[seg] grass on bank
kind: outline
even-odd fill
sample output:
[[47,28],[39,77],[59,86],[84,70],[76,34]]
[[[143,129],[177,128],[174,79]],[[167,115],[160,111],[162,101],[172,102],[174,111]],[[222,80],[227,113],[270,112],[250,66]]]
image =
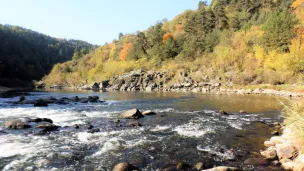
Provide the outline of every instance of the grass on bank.
[[284,113],[286,117],[284,123],[285,121],[286,126],[292,129],[295,133],[297,138],[298,146],[303,154],[304,150],[304,100],[302,99],[300,100],[291,102],[287,105],[285,105],[284,112]]

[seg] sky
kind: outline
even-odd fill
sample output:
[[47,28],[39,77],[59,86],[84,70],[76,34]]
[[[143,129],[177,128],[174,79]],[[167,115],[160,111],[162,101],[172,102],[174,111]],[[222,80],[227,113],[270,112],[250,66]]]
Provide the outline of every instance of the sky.
[[196,9],[200,0],[0,0],[0,24],[7,24],[21,26],[53,37],[62,38],[83,40],[93,44],[103,45],[106,42],[110,42],[114,39],[117,39],[119,33],[134,33],[138,30],[142,31],[146,29],[165,18],[170,20],[187,9]]

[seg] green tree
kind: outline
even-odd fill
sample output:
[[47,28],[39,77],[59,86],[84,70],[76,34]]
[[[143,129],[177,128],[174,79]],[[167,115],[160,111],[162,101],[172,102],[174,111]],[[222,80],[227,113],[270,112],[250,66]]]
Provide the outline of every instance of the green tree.
[[294,14],[293,14],[286,10],[281,11],[277,10],[272,13],[267,20],[263,26],[264,34],[262,38],[263,44],[267,47],[271,49],[275,49],[281,51],[288,51],[288,45],[290,41],[294,36],[293,30],[292,30],[297,23],[298,22]]

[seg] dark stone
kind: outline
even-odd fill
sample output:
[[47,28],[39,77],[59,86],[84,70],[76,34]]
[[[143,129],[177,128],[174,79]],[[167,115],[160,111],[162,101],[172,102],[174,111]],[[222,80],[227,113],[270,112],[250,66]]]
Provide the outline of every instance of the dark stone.
[[47,103],[41,100],[39,100],[35,102],[34,105],[36,107],[46,107],[49,105]]
[[268,163],[269,162],[265,159],[261,158],[250,158],[244,161],[245,166],[246,165],[267,165]]
[[95,133],[100,132],[100,129],[98,128],[93,129],[87,130],[88,133]]
[[92,125],[88,125],[87,128],[88,129],[93,129],[93,126]]
[[21,102],[25,100],[26,100],[25,96],[21,96],[19,100],[19,102]]

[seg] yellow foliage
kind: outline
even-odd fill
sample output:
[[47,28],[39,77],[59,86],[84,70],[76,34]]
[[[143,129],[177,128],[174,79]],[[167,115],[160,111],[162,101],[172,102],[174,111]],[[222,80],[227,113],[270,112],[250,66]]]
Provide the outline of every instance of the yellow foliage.
[[302,8],[304,5],[304,0],[295,0],[292,5],[292,8],[297,8],[301,6]]
[[261,47],[257,45],[257,46],[254,47],[255,57],[257,61],[257,65],[261,67],[263,66],[263,64],[265,57],[265,50]]

